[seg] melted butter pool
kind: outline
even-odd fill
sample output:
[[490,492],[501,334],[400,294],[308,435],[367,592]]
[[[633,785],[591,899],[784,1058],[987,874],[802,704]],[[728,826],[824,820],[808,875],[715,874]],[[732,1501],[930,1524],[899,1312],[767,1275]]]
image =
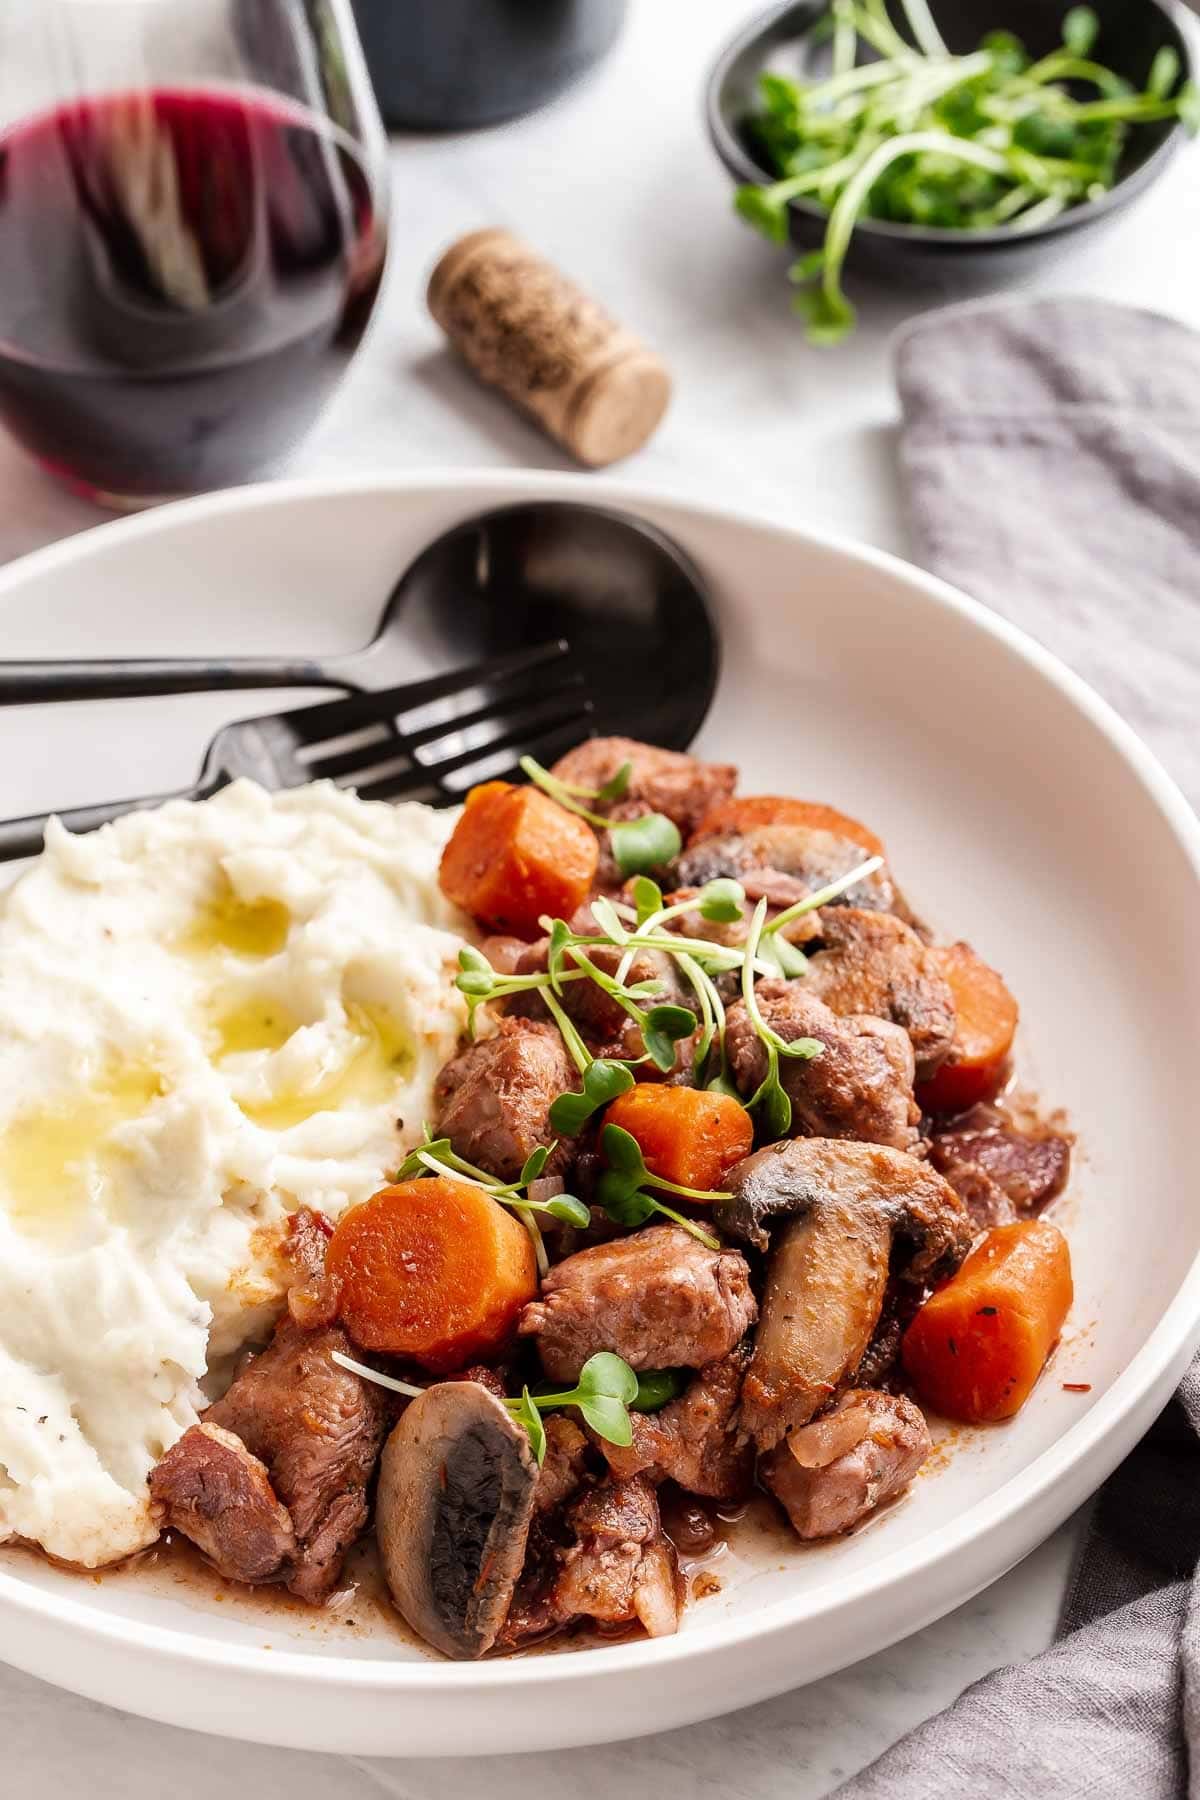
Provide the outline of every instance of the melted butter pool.
[[17,1114],[0,1133],[0,1204],[21,1231],[52,1235],[68,1227],[94,1203],[104,1206],[112,1194],[114,1175],[127,1153],[110,1139],[117,1127],[140,1118],[165,1090],[161,1074],[147,1063],[110,1063],[91,1085],[58,1098],[52,1104]]
[[241,898],[226,879],[217,895],[199,911],[179,940],[179,948],[192,955],[206,955],[224,951],[243,958],[263,959],[279,954],[286,945],[291,922],[289,911],[282,903],[268,898],[249,902]]
[[373,1106],[387,1102],[409,1070],[413,1055],[411,1042],[391,1012],[371,1003],[347,1002],[344,1009],[356,1045],[345,1062],[320,1080],[304,1087],[278,1089],[266,1100],[240,1103],[245,1114],[259,1125],[272,1130],[286,1130],[319,1113],[337,1110],[344,1106]]
[[299,1027],[299,1022],[286,1007],[273,1000],[255,996],[217,1012],[213,1021],[214,1059],[219,1061],[229,1056],[257,1052],[273,1052],[281,1048]]

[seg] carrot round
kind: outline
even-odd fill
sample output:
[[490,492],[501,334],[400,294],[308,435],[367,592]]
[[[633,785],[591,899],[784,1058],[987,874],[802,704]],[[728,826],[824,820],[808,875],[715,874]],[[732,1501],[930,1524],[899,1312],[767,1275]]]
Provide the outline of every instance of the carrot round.
[[647,1169],[664,1180],[699,1190],[720,1190],[727,1171],[752,1150],[753,1126],[748,1112],[731,1097],[692,1088],[641,1083],[617,1098],[607,1110],[605,1122],[620,1126],[637,1140]]
[[1002,1225],[991,1230],[950,1281],[927,1300],[904,1335],[902,1361],[923,1403],[946,1417],[970,1423],[994,1422],[1012,1417],[1026,1401],[1061,1331],[1074,1296],[1068,1245],[1061,1232],[1043,1219]]
[[405,1357],[438,1374],[492,1358],[512,1339],[521,1307],[537,1294],[537,1273],[531,1238],[517,1220],[479,1187],[445,1178],[411,1180],[385,1189],[343,1215],[329,1243],[325,1265],[338,1293],[339,1316],[356,1343],[367,1349]]
[[953,993],[956,1009],[955,1035],[949,1054],[932,1076],[916,1088],[918,1101],[927,1112],[942,1114],[959,1113],[994,1097],[1003,1084],[1018,1020],[1018,1004],[999,974],[980,959],[968,944],[960,943],[930,949],[930,954]]
[[869,855],[884,855],[884,847],[880,839],[860,822],[825,804],[778,796],[743,796],[719,802],[704,815],[689,841],[693,844],[711,836],[745,832],[759,827],[794,824],[827,831],[860,844]]
[[472,789],[442,856],[439,872],[440,888],[448,898],[491,928],[533,938],[539,934],[538,918],[544,914],[568,917],[589,894],[598,863],[599,842],[587,824],[536,788],[491,781]]

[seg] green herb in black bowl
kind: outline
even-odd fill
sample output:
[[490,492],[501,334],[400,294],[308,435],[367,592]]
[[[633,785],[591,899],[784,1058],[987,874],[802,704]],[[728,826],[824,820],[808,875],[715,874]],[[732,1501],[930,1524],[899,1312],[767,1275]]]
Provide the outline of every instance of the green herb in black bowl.
[[1168,5],[1156,0],[1103,0],[1058,9],[1050,0],[792,0],[741,35],[721,57],[709,82],[708,115],[714,145],[739,184],[735,203],[744,220],[773,240],[806,250],[791,269],[797,304],[815,343],[835,343],[853,328],[855,313],[841,281],[846,264],[897,274],[1008,277],[1079,230],[1106,222],[1153,181],[1200,115],[1187,43]]

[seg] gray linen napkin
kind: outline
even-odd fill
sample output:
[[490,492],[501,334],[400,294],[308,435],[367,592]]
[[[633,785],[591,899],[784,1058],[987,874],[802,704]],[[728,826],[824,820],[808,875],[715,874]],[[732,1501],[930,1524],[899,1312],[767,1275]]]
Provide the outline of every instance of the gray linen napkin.
[[[1168,318],[1089,300],[1052,300],[944,310],[908,332],[897,345],[896,370],[903,417],[901,454],[918,560],[1025,628],[1095,686],[1154,748],[1196,805],[1200,790],[1200,337]],[[996,1671],[838,1790],[838,1800],[955,1800],[976,1792],[994,1800],[1200,1800],[1200,1358],[1152,1431],[1101,1491],[1073,1578],[1055,1646],[1031,1662]]]

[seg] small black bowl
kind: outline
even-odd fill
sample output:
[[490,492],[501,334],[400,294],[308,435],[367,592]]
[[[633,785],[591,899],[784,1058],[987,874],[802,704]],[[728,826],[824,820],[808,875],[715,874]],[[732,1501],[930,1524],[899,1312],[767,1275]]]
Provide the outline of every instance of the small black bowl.
[[[1110,191],[1025,232],[1006,227],[974,232],[863,219],[856,225],[847,262],[851,268],[910,279],[943,280],[947,275],[973,280],[1007,279],[1061,247],[1075,233],[1108,223],[1160,175],[1186,135],[1178,121],[1170,120],[1132,127],[1117,183]],[[828,0],[789,0],[744,29],[720,56],[709,78],[706,99],[708,128],[719,157],[738,183],[766,183],[778,178],[756,158],[745,124],[757,104],[759,75],[770,67],[804,81],[824,74],[828,45],[812,43],[814,27],[829,11]],[[1179,56],[1183,81],[1193,79],[1192,57],[1170,0],[1089,0],[1101,23],[1094,56],[1141,89],[1158,49],[1170,45]],[[1051,52],[1061,42],[1061,22],[1071,0],[944,0],[933,9],[950,50],[968,53],[992,30],[1013,31],[1035,58]],[[802,197],[789,203],[790,235],[795,246],[808,250],[823,243],[827,212]],[[903,14],[888,0],[896,25],[904,31]]]

